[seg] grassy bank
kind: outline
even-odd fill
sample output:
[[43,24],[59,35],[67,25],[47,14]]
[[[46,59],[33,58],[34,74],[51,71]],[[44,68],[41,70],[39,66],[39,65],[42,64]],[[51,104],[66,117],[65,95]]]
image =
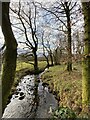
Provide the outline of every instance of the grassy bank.
[[74,110],[77,115],[80,115],[81,111],[81,64],[74,64],[73,67],[74,68],[72,72],[70,73],[66,70],[66,66],[64,65],[59,65],[51,67],[42,75],[42,79],[44,83],[48,83],[51,91],[55,94],[56,94],[59,104],[59,106],[67,107],[73,110]]

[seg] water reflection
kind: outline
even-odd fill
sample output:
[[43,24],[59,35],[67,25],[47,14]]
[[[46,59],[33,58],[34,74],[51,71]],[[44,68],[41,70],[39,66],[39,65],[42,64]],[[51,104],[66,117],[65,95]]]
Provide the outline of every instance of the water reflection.
[[29,75],[25,76],[22,80],[21,78],[21,81],[18,86],[17,85],[16,91],[14,95],[12,95],[11,101],[7,106],[4,112],[3,117],[4,118],[26,118],[31,116],[31,113],[30,115],[33,105],[34,105],[34,101],[35,97],[34,92],[35,82],[34,75]]
[[[48,118],[50,116],[49,111],[50,108],[55,109],[57,106],[57,102],[54,96],[50,93],[49,93],[47,84],[44,84],[42,83],[40,75],[28,75],[24,77],[21,80],[21,81],[17,87],[16,90],[15,94],[12,96],[11,101],[7,106],[4,112],[3,117],[4,118]],[[36,110],[38,111],[35,111]]]

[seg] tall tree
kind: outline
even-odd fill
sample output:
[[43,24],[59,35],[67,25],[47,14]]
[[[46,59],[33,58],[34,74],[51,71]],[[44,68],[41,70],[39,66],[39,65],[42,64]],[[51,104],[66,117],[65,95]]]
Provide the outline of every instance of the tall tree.
[[67,69],[68,71],[72,71],[72,54],[71,41],[72,43],[71,36],[71,25],[70,12],[71,11],[69,5],[70,4],[72,3],[65,2],[64,4],[62,3],[63,6],[66,14],[67,20],[67,27],[68,41],[68,58]]
[[60,60],[62,53],[62,49],[58,46],[57,46],[53,53],[54,59],[54,64],[56,65],[60,65]]
[[4,58],[3,70],[2,77],[2,107],[3,111],[6,105],[8,96],[14,80],[15,74],[16,65],[17,51],[17,43],[12,31],[11,26],[10,20],[9,17],[9,4],[11,3],[7,2],[2,2],[2,26],[1,24],[3,34],[5,39],[5,44],[6,48]]
[[41,36],[42,40],[43,52],[43,56],[44,56],[47,62],[47,66],[49,69],[50,64],[49,66],[49,57],[50,56],[46,55],[46,50],[48,53],[47,48],[44,42],[44,30],[42,33],[42,38]]
[[82,64],[83,65],[82,76],[82,98],[83,108],[85,109],[83,109],[86,113],[86,109],[89,114],[90,110],[90,2],[82,2],[83,11],[84,17],[85,27],[84,25],[85,32],[84,37],[85,35],[84,40],[84,52]]
[[16,5],[19,7],[15,7],[16,2],[15,4],[14,2],[13,8],[10,9],[16,14],[14,15],[18,16],[16,20],[16,22],[20,23],[18,24],[13,23],[15,24],[14,27],[16,27],[17,30],[21,30],[19,31],[23,33],[21,34],[24,35],[25,39],[25,41],[20,41],[20,43],[22,43],[27,46],[31,53],[31,51],[32,51],[34,59],[34,69],[36,74],[38,71],[38,61],[37,56],[38,44],[37,29],[37,8],[34,2],[26,2],[22,3],[20,0],[19,3]]
[[59,31],[62,25],[62,27],[64,26],[67,36],[67,40],[68,44],[67,46],[68,58],[67,65],[67,69],[69,72],[72,71],[72,49],[71,47],[72,43],[71,30],[73,25],[75,25],[75,23],[79,20],[77,19],[76,21],[76,17],[78,13],[78,12],[80,9],[81,8],[76,6],[79,6],[77,2],[73,2],[72,0],[71,1],[67,0],[65,1],[57,0],[59,1],[55,1],[54,5],[53,3],[52,6],[46,7],[44,5],[44,7],[41,5],[43,9],[49,12],[50,13],[56,18],[56,22],[60,21],[58,22],[60,22],[59,29]]
[[[49,37],[48,40],[45,41],[45,37],[44,39],[42,34],[42,42],[43,50],[43,54],[47,61],[47,66],[50,67],[48,66],[53,66],[54,65],[53,56],[53,52],[51,48],[51,45]],[[45,51],[46,51],[48,55],[45,55]],[[50,62],[52,63],[49,63],[49,59],[50,57]],[[46,37],[46,39],[47,39],[47,38]],[[46,42],[46,43],[45,44],[45,42]]]

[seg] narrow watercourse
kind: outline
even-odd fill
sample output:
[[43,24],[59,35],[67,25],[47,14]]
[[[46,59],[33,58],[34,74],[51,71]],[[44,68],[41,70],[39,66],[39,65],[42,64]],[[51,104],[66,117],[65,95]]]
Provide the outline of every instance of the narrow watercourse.
[[18,85],[14,94],[13,94],[9,104],[7,106],[3,114],[3,117],[1,118],[50,118],[51,116],[51,110],[53,110],[57,108],[58,107],[58,103],[53,94],[51,93],[49,93],[48,87],[46,84],[44,87],[41,79],[41,74],[44,74],[42,73],[38,75],[27,75],[22,78]]

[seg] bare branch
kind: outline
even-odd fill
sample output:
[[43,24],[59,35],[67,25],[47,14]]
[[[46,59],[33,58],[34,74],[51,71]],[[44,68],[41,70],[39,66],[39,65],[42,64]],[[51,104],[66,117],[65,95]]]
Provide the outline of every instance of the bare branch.
[[71,8],[70,11],[76,6],[77,2],[74,2],[74,4]]
[[52,14],[62,23],[63,23],[63,25],[67,28],[66,24],[61,20],[57,14],[50,10],[44,7],[40,4],[42,6],[40,7]]

